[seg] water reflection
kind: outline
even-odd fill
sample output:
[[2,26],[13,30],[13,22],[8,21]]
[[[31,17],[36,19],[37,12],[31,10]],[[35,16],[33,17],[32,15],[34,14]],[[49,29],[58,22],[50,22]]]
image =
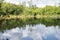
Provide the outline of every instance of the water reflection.
[[0,40],[60,40],[60,31],[59,26],[53,27],[55,26],[47,27],[46,26],[42,24],[39,24],[35,25],[31,26],[33,25],[26,25],[26,27],[19,28],[19,27],[14,28],[9,30],[5,30],[3,34],[1,31],[0,36]]
[[28,19],[4,19],[0,20],[0,31],[8,29],[10,29],[18,27],[24,27],[28,24],[31,25],[32,23],[32,26],[37,24],[41,24],[39,23],[46,25],[46,27],[50,26],[54,26],[54,27],[56,26],[60,26],[60,19],[56,19],[46,18],[36,19],[38,18],[30,18]]

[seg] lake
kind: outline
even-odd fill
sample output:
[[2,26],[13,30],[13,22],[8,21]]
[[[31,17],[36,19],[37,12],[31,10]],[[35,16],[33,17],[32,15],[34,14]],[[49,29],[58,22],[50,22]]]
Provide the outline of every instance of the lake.
[[46,18],[39,18],[41,19],[35,18],[30,18],[28,19],[4,19],[0,20],[0,40],[60,40],[60,19],[56,19]]

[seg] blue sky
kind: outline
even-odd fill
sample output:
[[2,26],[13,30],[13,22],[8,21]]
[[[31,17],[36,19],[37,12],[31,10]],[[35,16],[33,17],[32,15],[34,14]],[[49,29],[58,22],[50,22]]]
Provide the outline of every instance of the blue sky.
[[[47,5],[51,5],[51,6],[55,5],[59,5],[57,4],[60,3],[60,0],[32,0],[33,4],[36,4],[39,8],[39,6],[42,7]],[[30,0],[6,0],[4,1],[16,4],[20,4],[18,3],[22,1],[26,1],[26,2]]]

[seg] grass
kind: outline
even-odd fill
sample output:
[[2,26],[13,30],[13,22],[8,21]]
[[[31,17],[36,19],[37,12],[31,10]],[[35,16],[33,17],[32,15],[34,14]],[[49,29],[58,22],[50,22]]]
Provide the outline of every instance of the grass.
[[35,15],[37,16],[31,15],[11,15],[7,16],[0,16],[0,19],[13,19],[11,18],[15,19],[18,18],[23,19],[32,18],[36,17],[37,18],[60,18],[60,15]]

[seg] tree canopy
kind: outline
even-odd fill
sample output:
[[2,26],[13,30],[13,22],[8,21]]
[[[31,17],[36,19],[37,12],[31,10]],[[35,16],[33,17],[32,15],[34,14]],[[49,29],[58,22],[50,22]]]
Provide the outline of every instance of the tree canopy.
[[17,5],[10,3],[2,2],[5,0],[0,0],[2,3],[0,5],[0,17],[2,15],[6,16],[4,15],[18,15],[22,14],[23,16],[23,14],[28,15],[34,15],[35,16],[39,14],[40,15],[58,15],[56,14],[60,15],[60,7],[58,6],[59,7],[53,6],[48,6],[47,4],[47,6],[43,8],[39,8],[34,5],[31,7],[27,7],[21,4]]

